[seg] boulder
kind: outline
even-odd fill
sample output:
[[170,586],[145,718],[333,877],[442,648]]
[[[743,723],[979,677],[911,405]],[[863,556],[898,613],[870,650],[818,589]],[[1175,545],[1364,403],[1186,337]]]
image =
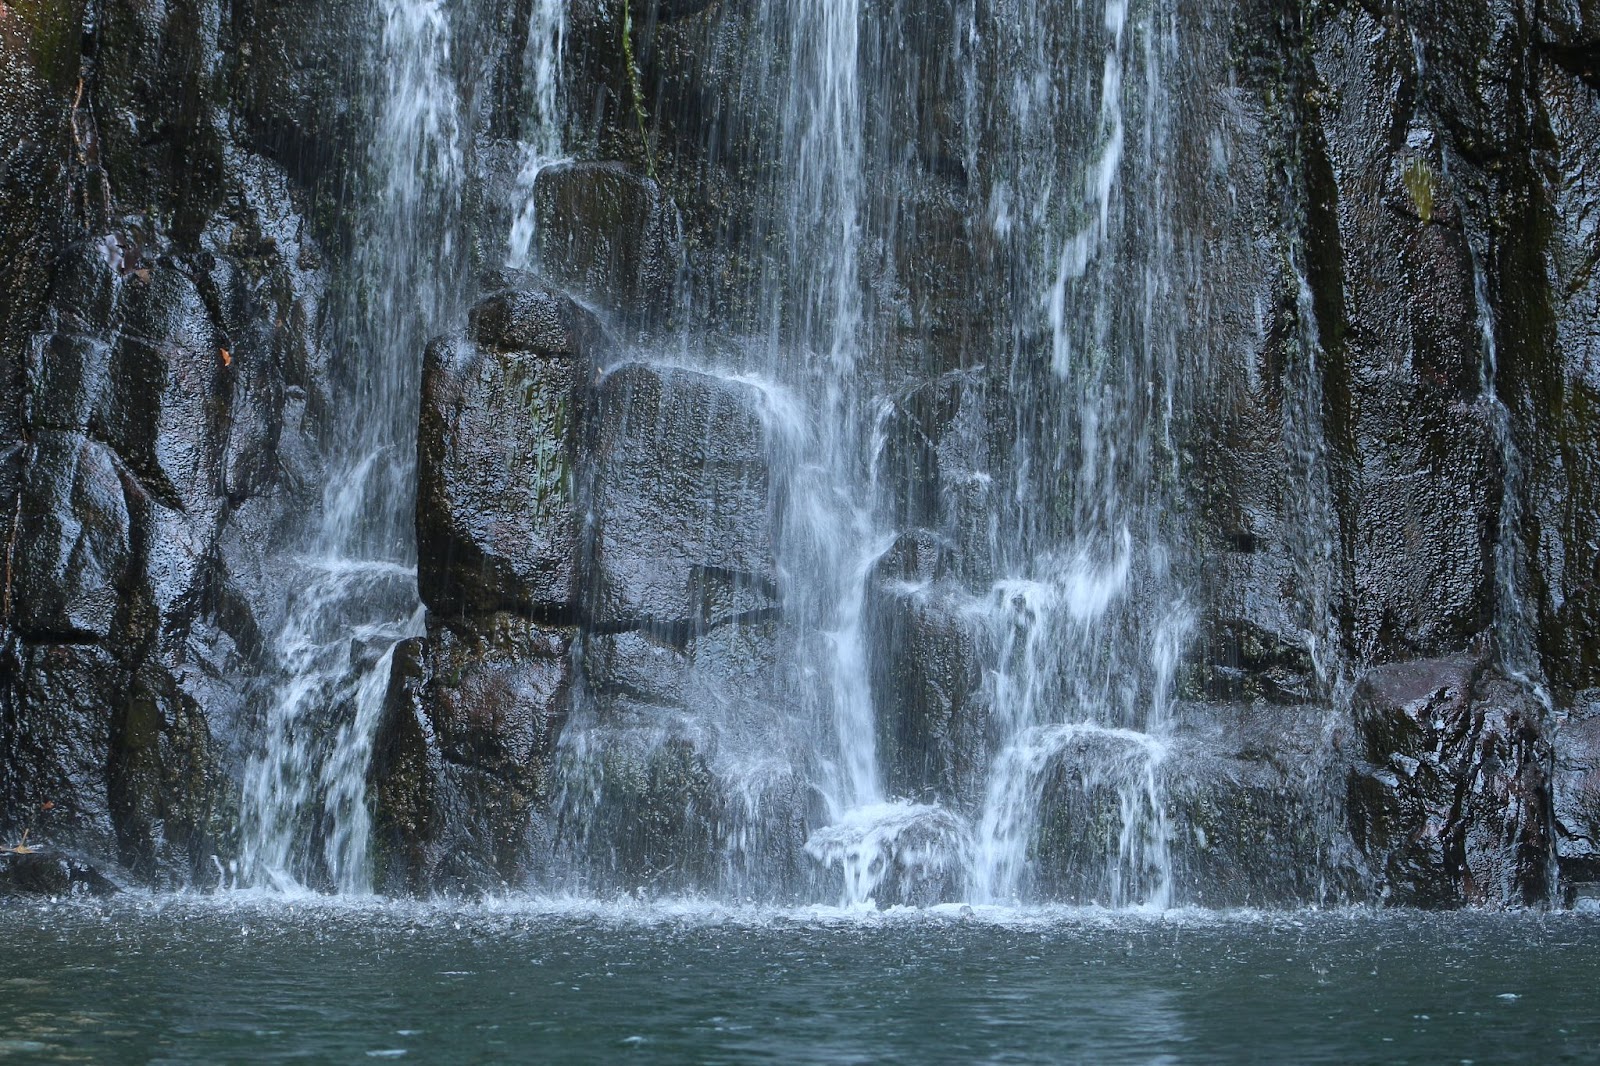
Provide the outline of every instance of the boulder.
[[1365,857],[1383,899],[1393,904],[1440,907],[1470,904],[1513,905],[1545,902],[1552,884],[1550,747],[1545,736],[1541,708],[1517,686],[1495,675],[1483,661],[1464,657],[1407,662],[1373,669],[1361,680],[1355,695],[1356,730],[1361,760],[1349,773],[1346,809],[1354,844]]
[[30,854],[0,853],[0,899],[7,896],[92,897],[109,897],[120,891],[118,884],[106,876],[96,866],[77,857],[57,852],[53,849],[45,848]]
[[593,319],[569,299],[541,287],[491,292],[471,310],[466,337],[437,339],[425,353],[419,450],[418,525],[419,587],[424,603],[443,617],[508,610],[560,623],[572,623],[580,603],[583,522],[579,465],[582,447],[585,393],[600,335]]
[[[1023,813],[1037,803],[1038,818],[1026,843],[1027,862],[1015,880],[1021,897],[1118,907],[1153,901],[1165,875],[1159,864],[1166,825],[1158,774],[1169,751],[1163,742],[1143,734],[1086,723],[1036,727],[1022,735],[996,760],[989,802],[1001,816],[996,840],[1007,840],[1030,825]],[[986,846],[980,829],[979,849]]]
[[542,275],[591,305],[631,325],[658,323],[672,310],[682,258],[680,230],[676,208],[657,182],[615,162],[571,162],[548,166],[538,173],[533,192],[536,217],[537,262]]
[[548,852],[549,791],[556,739],[570,710],[573,631],[545,627],[505,614],[479,620],[470,631],[434,624],[426,640],[404,642],[397,648],[385,708],[375,738],[368,780],[373,802],[373,835],[378,887],[383,890],[473,892],[525,884]]
[[681,645],[690,631],[739,617],[752,619],[777,607],[771,488],[759,391],[752,385],[695,371],[634,363],[609,371],[598,386],[596,404],[593,603],[589,611],[597,630],[654,628]]

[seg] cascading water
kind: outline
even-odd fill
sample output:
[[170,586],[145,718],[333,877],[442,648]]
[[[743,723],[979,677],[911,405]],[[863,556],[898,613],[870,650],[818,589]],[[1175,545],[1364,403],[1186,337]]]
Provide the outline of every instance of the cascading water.
[[[340,336],[344,390],[336,397],[328,476],[320,512],[284,568],[292,594],[285,624],[276,639],[281,677],[268,699],[259,750],[246,766],[243,801],[243,883],[284,888],[322,883],[345,893],[369,892],[365,790],[368,756],[396,642],[422,631],[415,562],[415,437],[419,355],[424,340],[458,304],[457,230],[464,159],[447,8],[438,0],[380,0],[381,33],[368,60],[375,112],[365,167],[370,205],[360,218],[349,303]],[[436,258],[419,270],[418,248],[436,249]]]
[[[685,365],[749,396],[762,424],[775,523],[772,544],[784,642],[759,690],[781,706],[765,711],[720,674],[728,649],[690,651],[685,666],[693,714],[598,711],[582,689],[559,741],[553,808],[581,891],[608,880],[627,846],[628,790],[659,777],[683,744],[701,753],[716,796],[704,818],[723,857],[719,872],[693,875],[656,860],[643,877],[739,893],[780,891],[784,880],[761,869],[792,828],[780,810],[791,781],[808,797],[804,849],[846,903],[959,894],[984,902],[1023,899],[1033,891],[1029,858],[1046,790],[1070,781],[1095,803],[1110,795],[1116,827],[1084,845],[1076,895],[1117,905],[1167,900],[1170,876],[1161,774],[1173,677],[1190,621],[1166,542],[1172,535],[1173,421],[1183,416],[1163,178],[1167,135],[1162,66],[1176,44],[1166,7],[1112,0],[1058,24],[1026,3],[962,12],[946,58],[967,67],[962,145],[968,191],[1017,298],[964,362],[1010,430],[1009,448],[969,461],[966,484],[1010,488],[985,519],[966,589],[953,598],[984,659],[989,748],[986,782],[975,796],[896,795],[886,782],[870,603],[887,557],[911,531],[887,502],[884,461],[916,377],[893,369],[896,294],[908,269],[894,254],[919,133],[869,121],[895,91],[896,31],[854,0],[808,0],[759,9],[765,51],[751,61],[779,119],[766,243],[774,248],[756,282],[754,336],[718,344],[692,323],[677,344],[626,353],[669,376]],[[379,197],[355,263],[365,291],[384,295],[351,332],[382,356],[383,370],[354,390],[355,403],[377,415],[346,439],[307,558],[319,561],[281,639],[286,671],[247,783],[247,879],[365,890],[365,772],[395,641],[418,630],[409,526],[410,428],[416,352],[460,301],[442,271],[409,272],[382,250],[425,229],[450,250],[463,177],[445,18],[436,6],[393,3],[385,11],[390,77],[371,160]],[[540,171],[562,157],[564,3],[540,0],[531,9],[525,83],[533,122],[525,126],[506,265],[537,268]],[[976,81],[990,67],[1014,72],[1002,106],[985,113]],[[596,642],[635,639],[599,632],[578,640],[578,659],[601,653]]]
[[[978,901],[1010,901],[1026,895],[1029,848],[1041,825],[1040,796],[1050,779],[1077,781],[1086,792],[1105,787],[1115,795],[1118,825],[1102,856],[1080,855],[1079,861],[1102,872],[1077,879],[1085,896],[1117,906],[1140,901],[1162,906],[1171,896],[1166,822],[1159,780],[1173,679],[1191,620],[1164,541],[1172,533],[1172,421],[1183,407],[1162,174],[1168,171],[1163,65],[1174,47],[1171,15],[1158,3],[1132,13],[1126,0],[1109,0],[1097,11],[1077,11],[1064,43],[1031,5],[1021,5],[1000,24],[1012,28],[995,43],[1005,63],[1018,65],[989,195],[994,227],[1007,238],[1023,285],[1035,294],[1046,320],[1037,324],[1025,307],[1012,324],[1008,385],[1014,429],[1011,506],[997,546],[1002,574],[986,600],[986,627],[995,663],[988,688],[995,753],[977,827],[969,885]],[[1049,341],[1044,373],[1032,345],[1041,325]],[[1047,162],[1078,160],[1068,183]],[[1058,67],[1052,46],[1077,60]],[[1135,91],[1128,76],[1141,70],[1145,78]]]
[[519,145],[520,166],[515,185],[524,200],[516,215],[508,241],[507,266],[516,269],[537,266],[537,203],[534,192],[539,175],[545,168],[564,160],[562,145],[562,51],[566,34],[566,0],[534,0],[530,14],[525,64],[530,88],[526,135]]
[[[710,753],[726,861],[722,891],[771,891],[757,858],[771,852],[760,817],[773,782],[798,768],[815,802],[804,850],[834,877],[844,903],[965,893],[978,900],[1011,901],[1029,893],[1028,856],[1048,781],[1066,776],[1114,794],[1119,828],[1088,849],[1082,895],[1115,904],[1168,899],[1167,823],[1160,787],[1168,704],[1190,617],[1167,554],[1174,475],[1173,419],[1182,415],[1162,174],[1167,130],[1161,66],[1174,46],[1171,15],[1158,3],[1134,18],[1126,0],[1113,0],[1060,26],[1027,3],[957,17],[966,27],[946,43],[950,59],[970,67],[963,157],[1020,299],[975,373],[992,381],[1012,430],[1011,453],[990,469],[975,461],[964,477],[978,488],[1011,478],[1011,500],[986,519],[991,589],[970,588],[961,614],[986,652],[991,754],[986,792],[976,797],[897,796],[887,787],[872,673],[871,588],[887,555],[906,534],[885,498],[898,490],[879,481],[892,420],[903,417],[905,377],[892,369],[895,328],[883,305],[904,271],[893,255],[904,199],[915,186],[916,131],[868,122],[897,91],[899,32],[853,0],[812,0],[762,7],[758,84],[778,115],[770,241],[779,248],[758,283],[760,335],[733,375],[760,388],[775,502],[777,574],[790,649],[781,712],[752,728],[719,697],[702,701],[691,723],[609,728],[588,710],[563,733],[559,809],[580,853],[605,848],[608,752],[687,741]],[[985,63],[1016,72],[1005,108],[986,115],[976,106]],[[690,364],[726,378],[730,371],[689,357]],[[718,349],[693,337],[685,351]]]
[[862,10],[858,0],[810,0],[766,8],[767,20],[785,19],[788,81],[782,92],[785,135],[780,151],[785,184],[780,193],[788,254],[764,287],[776,297],[769,328],[773,373],[806,400],[810,431],[789,439],[805,451],[780,457],[793,472],[777,554],[786,610],[802,635],[801,671],[792,689],[803,720],[832,725],[815,738],[824,753],[817,787],[826,808],[827,828],[813,835],[806,849],[823,864],[840,866],[846,903],[868,900],[884,870],[882,847],[919,820],[919,807],[886,802],[876,747],[876,718],[868,673],[864,608],[871,569],[893,541],[879,525],[871,474],[883,413],[861,365],[865,340],[861,264],[868,164],[863,129]]

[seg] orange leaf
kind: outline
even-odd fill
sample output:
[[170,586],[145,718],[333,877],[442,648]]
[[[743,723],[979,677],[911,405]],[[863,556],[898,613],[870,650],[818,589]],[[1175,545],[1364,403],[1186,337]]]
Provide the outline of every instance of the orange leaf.
[[231,354],[227,348],[220,348],[220,356],[224,367],[231,367],[232,362],[232,358]]
[[55,804],[51,801],[47,801],[41,805],[41,810],[46,811],[54,810]]

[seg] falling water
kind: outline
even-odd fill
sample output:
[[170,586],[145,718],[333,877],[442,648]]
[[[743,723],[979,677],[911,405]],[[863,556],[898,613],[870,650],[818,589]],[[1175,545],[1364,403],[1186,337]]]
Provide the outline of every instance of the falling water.
[[803,719],[825,726],[812,742],[823,754],[815,786],[823,801],[825,823],[812,832],[805,851],[841,876],[841,899],[850,905],[871,900],[891,874],[905,881],[940,879],[965,852],[965,827],[960,817],[938,806],[886,796],[877,744],[878,724],[870,678],[866,609],[869,580],[898,533],[888,525],[877,477],[891,405],[874,362],[864,300],[863,256],[892,234],[869,230],[869,184],[889,166],[869,153],[866,126],[870,92],[885,92],[884,81],[868,81],[863,64],[871,53],[859,0],[809,0],[767,8],[767,19],[785,19],[787,85],[781,90],[786,133],[781,148],[786,257],[765,288],[776,295],[769,330],[775,377],[787,378],[806,400],[810,430],[795,441],[804,450],[777,457],[791,471],[778,559],[788,617],[801,633],[800,673],[791,689]]
[[524,120],[525,137],[519,144],[520,167],[515,184],[523,202],[517,213],[509,236],[507,266],[516,269],[537,266],[537,203],[534,193],[539,175],[544,169],[565,159],[562,146],[562,50],[566,35],[566,0],[534,0],[530,13],[525,64],[529,76],[530,100]]
[[[986,628],[995,663],[988,686],[994,754],[976,831],[969,885],[976,900],[1009,901],[1027,894],[1030,846],[1040,829],[1040,797],[1050,780],[1079,780],[1085,789],[1111,788],[1121,825],[1105,854],[1076,856],[1097,874],[1076,879],[1100,902],[1165,904],[1171,894],[1166,821],[1159,783],[1174,673],[1190,626],[1189,612],[1164,545],[1171,508],[1171,418],[1181,405],[1162,173],[1169,168],[1162,67],[1174,45],[1166,6],[1152,3],[1134,17],[1126,0],[1109,0],[1071,27],[1064,46],[1077,62],[1056,65],[1043,15],[1022,4],[1007,21],[1015,36],[1000,39],[1006,62],[1020,65],[991,201],[995,226],[1009,241],[1037,293],[1049,344],[1045,374],[1032,354],[1033,325],[1023,313],[1014,325],[1008,383],[1015,429],[1011,519],[999,540],[1003,575],[987,599]],[[1068,182],[1039,159],[1078,161]],[[1134,93],[1128,77],[1143,66],[1144,82]]]
[[1527,614],[1523,591],[1522,529],[1523,460],[1512,430],[1511,412],[1498,393],[1499,357],[1495,317],[1480,256],[1469,240],[1478,328],[1481,346],[1480,395],[1487,408],[1502,471],[1502,496],[1494,545],[1495,588],[1494,627],[1501,665],[1548,713],[1554,710],[1552,699],[1542,680],[1543,673],[1535,642],[1535,629]]
[[[969,209],[994,243],[1011,299],[994,330],[977,331],[960,365],[993,396],[1011,444],[964,473],[991,490],[983,545],[956,601],[983,659],[989,771],[976,796],[901,797],[887,787],[872,680],[871,592],[900,536],[881,460],[908,378],[889,368],[885,294],[905,279],[894,252],[916,132],[868,126],[893,92],[895,32],[856,0],[769,0],[756,14],[762,28],[757,85],[779,115],[765,247],[752,334],[716,345],[703,336],[626,357],[713,375],[746,391],[765,429],[785,650],[749,692],[685,659],[693,711],[603,721],[578,693],[554,769],[555,818],[574,851],[578,888],[619,849],[616,768],[632,773],[675,745],[691,745],[714,780],[715,810],[704,817],[723,860],[715,885],[664,865],[652,874],[723,892],[775,891],[784,878],[761,868],[791,829],[776,797],[797,780],[805,853],[846,904],[897,897],[1020,900],[1036,890],[1030,857],[1051,788],[1114,796],[1116,831],[1080,855],[1082,896],[1115,905],[1169,900],[1168,823],[1161,786],[1174,674],[1191,625],[1169,543],[1176,533],[1174,420],[1184,414],[1165,188],[1169,132],[1163,71],[1176,46],[1169,3],[1108,0],[1063,13],[1015,0],[960,12],[946,51],[966,74],[963,143]],[[447,23],[437,5],[390,0],[380,66],[389,72],[370,160],[377,196],[355,264],[369,303],[348,342],[368,358],[350,401],[376,414],[343,439],[318,528],[301,553],[308,574],[279,644],[285,668],[246,787],[248,880],[366,889],[364,770],[396,640],[419,629],[409,520],[415,353],[460,302],[448,268],[415,271],[384,250],[426,234],[453,257],[462,176]],[[560,0],[536,0],[529,19],[529,110],[506,260],[537,268],[535,180],[563,154],[560,49],[567,32]],[[978,80],[1004,70],[1010,86],[988,110]],[[742,640],[734,625],[715,640]]]
[[[464,161],[447,10],[441,0],[380,0],[381,33],[369,58],[375,115],[365,164],[369,198],[354,254],[350,305],[340,335],[344,390],[336,399],[337,416],[322,507],[285,566],[294,594],[276,643],[281,679],[269,697],[259,749],[246,768],[242,798],[244,882],[282,888],[324,884],[343,892],[368,892],[365,786],[368,756],[396,642],[422,631],[415,572],[414,483],[418,362],[423,340],[459,301],[456,235]],[[419,270],[418,248],[437,249],[437,259]]]

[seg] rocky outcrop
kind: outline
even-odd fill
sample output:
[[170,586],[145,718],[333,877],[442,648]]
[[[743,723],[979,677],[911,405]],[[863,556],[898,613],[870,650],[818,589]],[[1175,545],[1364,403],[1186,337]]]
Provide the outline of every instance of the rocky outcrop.
[[[688,710],[696,700],[728,699],[740,683],[767,684],[779,609],[772,543],[771,497],[759,392],[753,386],[703,373],[631,362],[602,373],[605,337],[594,318],[541,279],[517,274],[477,302],[463,334],[434,341],[426,354],[419,452],[419,587],[431,614],[428,637],[402,648],[370,772],[386,886],[415,891],[474,889],[520,881],[549,859],[557,835],[577,851],[605,839],[604,855],[626,857],[625,877],[648,880],[670,868],[691,884],[692,855],[713,853],[722,794],[708,765],[716,739]],[[565,767],[568,797],[551,790],[557,759],[579,764]],[[587,774],[596,794],[578,796]]]
[[508,611],[571,625],[582,595],[583,509],[579,471],[588,389],[600,333],[598,324],[567,297],[539,287],[492,292],[473,308],[466,336],[435,341],[425,354],[418,476],[419,589],[426,605],[443,618]]

